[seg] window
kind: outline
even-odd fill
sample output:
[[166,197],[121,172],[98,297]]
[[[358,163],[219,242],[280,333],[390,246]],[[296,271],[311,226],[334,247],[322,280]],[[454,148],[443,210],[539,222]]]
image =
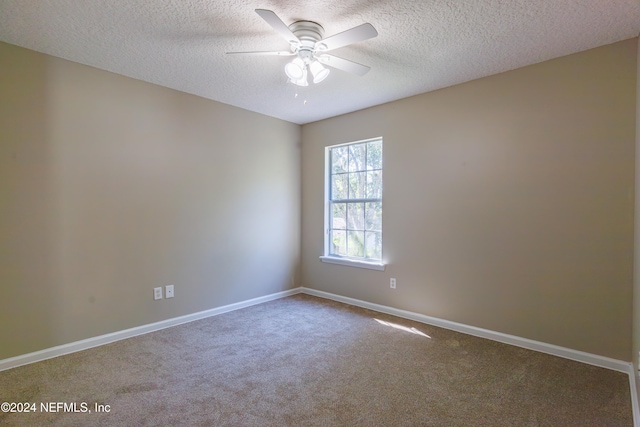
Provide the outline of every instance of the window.
[[340,145],[326,147],[325,228],[326,232],[324,256],[320,258],[326,262],[383,270],[382,255],[382,137]]

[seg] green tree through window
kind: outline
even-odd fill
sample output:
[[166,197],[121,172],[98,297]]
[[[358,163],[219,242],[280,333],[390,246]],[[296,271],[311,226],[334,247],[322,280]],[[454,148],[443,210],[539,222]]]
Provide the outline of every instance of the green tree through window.
[[328,147],[328,184],[328,211],[327,250],[325,256],[344,257],[380,262],[382,258],[382,138],[377,138],[343,145]]

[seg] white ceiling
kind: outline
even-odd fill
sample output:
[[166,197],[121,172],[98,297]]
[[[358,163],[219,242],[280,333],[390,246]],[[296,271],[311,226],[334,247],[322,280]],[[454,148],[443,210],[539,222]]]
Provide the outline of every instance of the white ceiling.
[[[6,42],[120,74],[204,97],[296,123],[303,124],[471,80],[637,36],[640,31],[640,0],[259,0],[0,0],[0,40]],[[273,10],[287,25],[298,20],[311,20],[322,24],[327,37],[367,22],[377,29],[379,37],[335,50],[331,54],[371,66],[371,71],[361,78],[335,69],[324,82],[303,89],[288,83],[283,68],[289,58],[266,56],[228,56],[225,51],[288,50],[288,43],[253,11],[257,8]]]

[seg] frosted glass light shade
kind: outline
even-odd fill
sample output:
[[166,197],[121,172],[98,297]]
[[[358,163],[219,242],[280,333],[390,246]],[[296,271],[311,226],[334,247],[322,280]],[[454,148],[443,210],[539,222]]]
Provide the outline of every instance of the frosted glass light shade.
[[305,69],[306,68],[304,62],[298,57],[285,65],[285,72],[288,77],[292,80],[298,80],[302,79]]
[[329,74],[330,70],[327,69],[321,65],[318,61],[315,61],[310,64],[310,69],[313,76],[313,82],[315,83],[319,83],[323,81]]
[[299,79],[291,79],[290,81],[295,84],[299,86],[308,86],[307,75],[308,77],[307,71],[305,68],[302,73],[302,77]]

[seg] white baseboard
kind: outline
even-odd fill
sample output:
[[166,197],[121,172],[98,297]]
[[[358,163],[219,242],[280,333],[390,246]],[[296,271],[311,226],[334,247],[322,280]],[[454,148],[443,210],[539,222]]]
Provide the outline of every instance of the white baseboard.
[[111,333],[45,349],[38,351],[1,360],[0,361],[0,371],[32,363],[75,352],[136,336],[201,319],[232,311],[300,293],[302,288],[296,288],[289,290],[280,292],[244,301],[178,317],[165,320],[158,322]]
[[541,352],[581,362],[621,372],[628,373],[633,369],[631,363],[567,348],[493,331],[450,321],[432,317],[417,313],[398,309],[338,295],[313,289],[302,287],[301,292],[307,294],[337,301],[356,306],[439,327],[524,348]]

